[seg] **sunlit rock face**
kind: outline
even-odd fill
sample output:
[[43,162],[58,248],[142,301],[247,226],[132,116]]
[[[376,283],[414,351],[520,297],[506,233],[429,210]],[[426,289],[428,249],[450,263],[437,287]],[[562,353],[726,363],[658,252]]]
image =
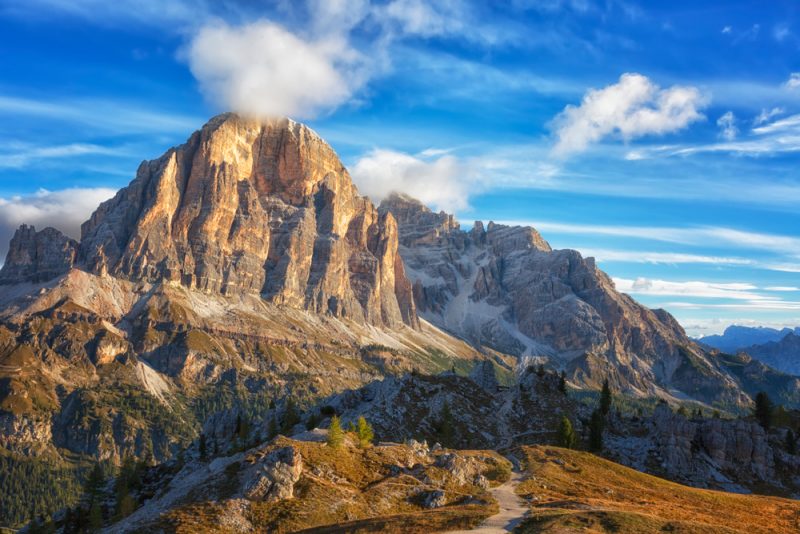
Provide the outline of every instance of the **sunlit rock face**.
[[597,389],[606,378],[616,387],[631,394],[670,396],[669,390],[681,390],[696,398],[742,404],[748,402],[735,381],[689,339],[675,319],[663,310],[650,310],[615,289],[613,281],[597,267],[593,258],[584,258],[575,250],[553,250],[534,228],[477,222],[469,231],[463,230],[451,214],[433,212],[416,200],[405,195],[395,194],[381,202],[379,212],[394,215],[398,222],[401,254],[413,286],[419,315],[440,327],[479,344],[522,358],[535,358],[565,369],[574,384]]
[[171,149],[158,159],[142,163],[133,182],[100,207],[83,226],[79,262],[89,271],[137,281],[171,281],[196,290],[227,295],[258,294],[270,302],[380,325],[418,325],[411,288],[398,255],[397,225],[390,214],[381,215],[368,199],[359,195],[348,173],[331,147],[310,129],[289,119],[253,120],[226,113],[211,120],[182,146]]

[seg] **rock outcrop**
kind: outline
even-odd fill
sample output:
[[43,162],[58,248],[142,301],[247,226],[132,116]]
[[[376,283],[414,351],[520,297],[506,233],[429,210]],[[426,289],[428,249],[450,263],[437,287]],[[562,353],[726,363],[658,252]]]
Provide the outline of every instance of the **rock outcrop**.
[[493,363],[487,360],[476,363],[469,376],[472,380],[488,393],[493,394],[497,392],[499,385],[495,369]]
[[397,227],[392,215],[380,214],[366,197],[360,196],[335,152],[309,128],[287,119],[256,121],[226,113],[211,120],[185,144],[168,151],[163,157],[141,164],[134,181],[101,206],[83,226],[79,261],[90,271],[136,281],[168,281],[201,291],[226,295],[259,294],[270,302],[380,325],[418,325],[409,283],[397,252]]
[[10,242],[9,248],[5,262],[0,270],[0,285],[27,282],[41,282],[49,280],[65,273],[71,268],[75,260],[78,246],[77,242],[69,238],[50,226],[38,232],[35,227],[22,224],[16,231]]
[[286,446],[275,450],[264,456],[243,474],[243,494],[247,499],[256,501],[273,502],[293,497],[294,491],[294,484],[299,480],[303,470],[303,463],[301,454],[294,447]]
[[404,260],[421,316],[436,325],[481,345],[510,354],[544,360],[567,370],[571,382],[597,389],[606,378],[618,389],[637,395],[668,395],[667,390],[679,389],[696,398],[742,404],[747,401],[735,381],[690,340],[677,322],[666,311],[646,309],[625,294],[617,292],[611,279],[595,266],[594,258],[584,258],[575,250],[553,250],[535,229],[477,222],[470,231],[462,231],[452,215],[432,212],[418,201],[404,195],[393,194],[380,205],[379,212],[395,214],[400,232],[400,253]]

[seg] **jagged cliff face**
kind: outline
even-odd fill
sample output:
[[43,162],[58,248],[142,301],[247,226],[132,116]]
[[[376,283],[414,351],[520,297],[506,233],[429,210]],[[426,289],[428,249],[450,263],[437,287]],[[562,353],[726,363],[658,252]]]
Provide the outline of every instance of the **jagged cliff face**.
[[393,216],[380,215],[368,199],[360,196],[335,152],[310,129],[287,119],[255,121],[228,114],[214,118],[184,144],[140,166],[135,180],[110,200],[102,204],[82,228],[79,262],[91,271],[137,281],[171,281],[193,289],[222,294],[259,294],[271,302],[380,325],[418,325],[410,286],[397,253],[397,229]]
[[310,129],[287,119],[254,122],[229,113],[215,118],[178,147],[140,166],[135,179],[112,199],[102,204],[83,226],[80,244],[50,228],[40,231],[23,225],[13,239],[0,279],[0,446],[17,453],[34,454],[55,448],[117,462],[126,455],[169,457],[179,444],[194,436],[207,416],[234,403],[260,411],[268,401],[291,395],[299,402],[363,384],[387,374],[412,371],[437,372],[483,357],[475,348],[418,320],[411,287],[398,252],[398,229],[392,214],[381,214],[369,200],[360,196],[335,152]]
[[616,291],[610,278],[597,268],[592,258],[583,258],[574,250],[555,250],[532,228],[477,223],[469,232],[462,231],[452,215],[432,212],[414,199],[396,193],[381,204],[379,212],[395,214],[400,232],[400,253],[405,262],[420,314],[433,323],[479,344],[522,357],[540,357],[568,370],[573,383],[597,388],[606,377],[618,388],[633,394],[664,395],[673,387],[705,401],[746,402],[736,383],[689,340],[677,322],[666,311],[646,309],[626,295]]
[[13,284],[24,282],[39,282],[48,280],[64,273],[71,268],[75,260],[78,244],[54,228],[49,227],[37,232],[33,226],[22,225],[15,233],[11,241],[5,262],[0,272],[0,285]]

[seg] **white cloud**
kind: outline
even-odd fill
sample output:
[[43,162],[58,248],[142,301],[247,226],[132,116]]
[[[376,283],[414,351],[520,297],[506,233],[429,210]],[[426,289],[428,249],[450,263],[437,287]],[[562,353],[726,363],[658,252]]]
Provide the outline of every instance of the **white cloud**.
[[193,131],[198,125],[203,123],[203,118],[162,112],[144,107],[135,102],[95,99],[52,101],[37,100],[9,95],[0,95],[0,116],[36,116],[52,120],[83,124],[103,131],[126,134],[145,133],[185,133]]
[[775,107],[770,110],[763,108],[759,115],[754,118],[753,122],[754,126],[758,126],[765,123],[769,121],[773,118],[779,115],[784,113],[784,109],[780,107]]
[[701,281],[694,281],[678,282],[640,277],[636,279],[613,278],[617,290],[626,293],[642,295],[667,296],[679,296],[701,298],[719,298],[754,301],[773,300],[774,298],[757,293],[758,287],[748,283],[721,283]]
[[732,27],[729,25],[727,25],[723,27],[721,31],[722,34],[730,34],[732,31]]
[[800,302],[794,301],[770,300],[756,300],[752,301],[718,304],[694,303],[690,302],[667,302],[662,305],[670,308],[678,308],[700,310],[711,310],[718,309],[748,311],[787,311],[800,310]]
[[627,72],[621,76],[618,83],[599,89],[592,89],[586,93],[580,106],[569,105],[551,122],[557,140],[553,152],[558,155],[582,151],[590,145],[610,136],[618,135],[626,141],[647,135],[661,135],[683,129],[693,122],[704,118],[699,110],[705,105],[707,100],[697,88],[689,86],[673,86],[663,90],[644,75]]
[[728,111],[719,118],[716,123],[720,130],[720,136],[727,140],[731,141],[735,139],[739,131],[735,124],[736,124],[736,119],[732,111]]
[[789,78],[784,84],[785,87],[792,90],[800,88],[800,71],[791,73]]
[[763,289],[769,291],[784,292],[791,292],[800,291],[800,287],[792,286],[768,286]]
[[464,163],[452,156],[446,155],[430,160],[421,159],[404,153],[382,149],[375,149],[357,161],[351,168],[352,176],[361,193],[367,195],[377,202],[393,192],[405,193],[438,210],[455,211],[466,208],[469,194],[474,192],[470,184],[476,172],[468,163]]
[[4,153],[0,153],[0,169],[5,168],[24,168],[31,164],[42,160],[87,155],[91,154],[100,155],[116,155],[120,152],[115,149],[92,144],[76,143],[64,145],[40,147],[23,146],[18,150],[14,150]]
[[304,119],[335,109],[351,99],[367,80],[367,68],[364,58],[340,35],[325,36],[320,40],[306,40],[267,20],[240,26],[231,26],[222,22],[202,28],[193,38],[187,50],[187,57],[191,71],[198,80],[203,91],[209,98],[229,109],[258,116],[289,116]]
[[76,239],[80,239],[80,226],[98,206],[103,201],[111,197],[117,192],[113,188],[75,188],[53,191],[41,189],[32,195],[4,198],[0,197],[0,260],[5,258],[9,240],[18,226],[23,223],[33,225],[39,230],[50,225]]
[[377,12],[385,20],[397,23],[403,33],[428,37],[463,32],[465,28],[466,5],[457,1],[445,1],[434,4],[420,0],[393,0],[385,6],[377,8]]
[[753,265],[753,260],[737,257],[712,256],[707,255],[672,252],[655,252],[628,250],[590,249],[581,248],[580,252],[585,256],[595,257],[598,262],[623,262],[657,264],[701,264],[724,265]]
[[776,25],[773,30],[773,36],[777,42],[781,42],[791,35],[790,29],[785,25]]
[[[497,221],[508,225],[527,225],[535,227],[538,231],[565,234],[615,236],[695,246],[706,246],[711,243],[718,247],[767,251],[782,255],[800,258],[800,237],[746,231],[723,227],[704,226],[700,227],[634,226],[578,224],[547,221]],[[793,272],[792,268],[800,270],[800,264],[770,264],[771,269]]]

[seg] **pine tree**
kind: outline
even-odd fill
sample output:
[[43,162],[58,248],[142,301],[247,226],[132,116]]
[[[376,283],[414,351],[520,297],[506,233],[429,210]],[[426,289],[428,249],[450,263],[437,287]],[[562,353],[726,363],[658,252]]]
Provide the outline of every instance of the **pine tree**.
[[797,439],[793,431],[789,429],[786,434],[785,441],[785,446],[787,453],[793,455],[797,454]]
[[131,493],[132,490],[137,490],[141,488],[141,477],[144,471],[145,467],[143,462],[135,462],[132,457],[127,456],[124,460],[114,484],[115,498],[115,518],[118,520],[128,516],[136,509],[136,502]]
[[241,414],[237,414],[235,425],[234,432],[232,437],[240,437],[242,426],[242,421]]
[[342,446],[345,437],[344,434],[339,417],[334,415],[331,420],[330,426],[328,430],[327,445],[334,449],[338,449]]
[[445,447],[455,447],[455,429],[454,420],[450,406],[448,402],[445,402],[442,407],[438,428],[439,439]]
[[199,439],[198,449],[200,460],[205,460],[207,457],[207,448],[206,437],[204,433],[201,433]]
[[767,394],[763,391],[756,394],[755,403],[754,414],[760,425],[768,432],[772,424],[773,410],[772,402]]
[[688,417],[688,413],[686,408],[684,408],[686,407],[682,405],[678,408],[677,413],[678,414],[684,417]]
[[594,452],[600,452],[603,448],[603,433],[605,425],[605,419],[598,409],[592,411],[589,428],[590,432],[589,439],[589,449]]
[[243,419],[239,422],[237,434],[237,438],[242,444],[246,444],[248,440],[250,433],[250,423],[247,419]]
[[577,442],[577,440],[573,426],[570,420],[565,416],[562,417],[559,423],[557,432],[558,434],[557,440],[559,446],[570,449],[574,448]]
[[363,449],[368,447],[371,445],[374,438],[374,432],[371,426],[363,416],[360,416],[357,421],[356,428],[356,433],[359,447]]
[[565,395],[567,394],[566,376],[564,371],[561,371],[559,377],[558,390]]
[[102,510],[99,502],[94,502],[90,507],[88,517],[88,526],[90,531],[97,531],[101,529],[103,524]]
[[607,416],[610,411],[612,403],[612,395],[608,380],[606,379],[603,384],[600,399],[600,411],[603,416]]
[[90,506],[98,501],[103,489],[105,482],[105,477],[102,466],[99,462],[96,462],[93,467],[85,482],[84,489],[84,494],[87,502]]
[[270,420],[268,428],[268,439],[272,439],[278,435],[279,431],[278,426],[277,417],[274,413]]
[[291,430],[300,420],[300,418],[294,401],[292,398],[288,398],[286,404],[283,421],[282,430],[287,435]]

